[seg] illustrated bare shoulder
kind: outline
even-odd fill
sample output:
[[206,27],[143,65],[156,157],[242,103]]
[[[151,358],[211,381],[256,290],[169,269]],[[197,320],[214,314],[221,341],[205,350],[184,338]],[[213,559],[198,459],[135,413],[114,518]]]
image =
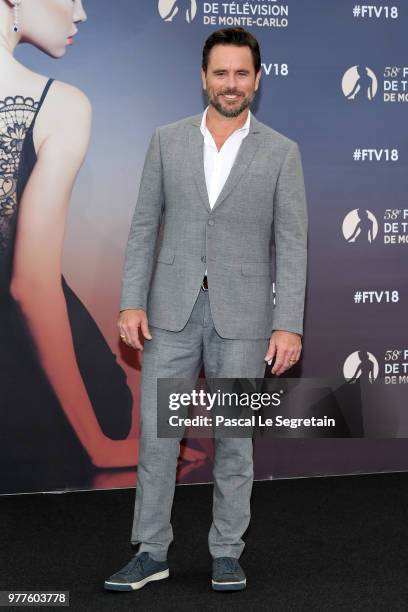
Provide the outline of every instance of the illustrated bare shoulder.
[[92,107],[89,99],[83,91],[72,85],[59,81],[55,80],[52,84],[45,99],[40,113],[39,113],[34,133],[34,143],[37,152],[45,141],[51,137],[57,137],[64,138],[66,141],[76,143],[79,150],[84,148],[88,145],[92,116]]

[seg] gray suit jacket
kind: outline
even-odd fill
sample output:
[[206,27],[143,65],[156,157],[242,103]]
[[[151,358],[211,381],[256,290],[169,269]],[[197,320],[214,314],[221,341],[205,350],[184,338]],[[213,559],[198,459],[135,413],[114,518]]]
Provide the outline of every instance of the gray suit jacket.
[[[307,209],[301,157],[297,143],[251,117],[249,133],[242,143],[229,176],[213,208],[209,204],[206,187],[203,158],[203,136],[200,130],[201,114],[155,129],[146,157],[137,201],[129,234],[123,271],[120,310],[138,308],[146,309],[149,324],[172,331],[180,331],[186,324],[198,294],[204,273],[207,268],[211,312],[217,332],[224,338],[248,339],[267,338],[275,328],[303,334],[303,319],[307,255]],[[276,298],[274,305],[272,287],[274,278]],[[273,238],[275,243],[275,272],[273,254]]]

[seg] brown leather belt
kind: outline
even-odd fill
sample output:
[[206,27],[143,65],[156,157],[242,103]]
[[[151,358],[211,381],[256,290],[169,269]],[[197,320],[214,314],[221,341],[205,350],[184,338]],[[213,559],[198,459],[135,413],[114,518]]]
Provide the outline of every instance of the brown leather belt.
[[206,291],[208,291],[208,284],[207,275],[204,275],[203,280],[201,284],[201,288]]

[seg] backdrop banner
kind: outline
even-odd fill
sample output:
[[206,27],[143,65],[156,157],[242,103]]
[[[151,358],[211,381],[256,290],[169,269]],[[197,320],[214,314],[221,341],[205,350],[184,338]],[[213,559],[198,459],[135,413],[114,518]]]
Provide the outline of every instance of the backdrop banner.
[[[11,358],[18,363],[17,375],[1,370],[3,397],[0,419],[0,493],[132,487],[136,484],[139,428],[139,392],[142,355],[120,342],[117,325],[124,254],[148,143],[156,127],[202,112],[207,104],[200,80],[202,46],[211,32],[226,26],[243,26],[259,39],[262,57],[261,87],[251,109],[259,120],[300,144],[309,213],[309,258],[302,359],[286,379],[333,379],[337,390],[327,405],[345,418],[334,436],[293,433],[283,436],[257,435],[254,440],[255,479],[408,470],[408,338],[406,322],[408,289],[406,268],[408,243],[407,164],[408,64],[406,45],[408,6],[400,0],[359,4],[349,0],[238,0],[234,2],[190,0],[83,0],[88,17],[65,56],[56,61],[29,45],[17,47],[16,58],[34,71],[71,84],[85,92],[92,105],[92,131],[90,147],[73,191],[66,222],[62,278],[80,381],[74,385],[67,376],[67,386],[80,405],[86,395],[104,435],[93,452],[84,447],[67,417],[69,410],[36,360],[34,352],[16,349]],[[178,483],[212,482],[213,439],[199,436],[182,440],[178,471]],[[17,126],[28,100],[14,100]],[[10,110],[11,100],[0,101],[0,119]],[[17,145],[22,147],[23,137],[16,132]],[[44,317],[52,305],[43,303]],[[365,400],[363,410],[360,403],[363,389]],[[266,378],[273,378],[267,365]]]

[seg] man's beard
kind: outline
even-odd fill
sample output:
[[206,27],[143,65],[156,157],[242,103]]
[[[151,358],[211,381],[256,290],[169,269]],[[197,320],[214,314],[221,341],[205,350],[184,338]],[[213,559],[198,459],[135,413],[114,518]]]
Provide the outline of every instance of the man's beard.
[[[212,90],[207,91],[207,95],[208,101],[222,116],[229,118],[233,118],[239,116],[245,109],[249,108],[251,103],[254,98],[255,92],[251,96],[245,97],[244,95],[242,102],[237,108],[233,109],[229,109],[223,106],[216,95],[213,94]],[[242,95],[241,92],[234,90],[225,90],[219,95]]]

